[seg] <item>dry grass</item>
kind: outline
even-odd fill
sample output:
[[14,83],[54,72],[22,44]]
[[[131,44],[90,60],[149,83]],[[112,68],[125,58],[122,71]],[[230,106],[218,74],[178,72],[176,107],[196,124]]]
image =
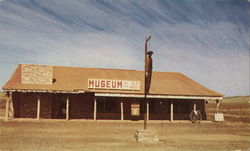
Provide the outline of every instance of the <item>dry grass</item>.
[[5,122],[1,121],[1,135],[0,139],[1,145],[1,151],[9,150],[22,151],[20,150],[29,151],[47,151],[54,150],[63,151],[100,150],[106,151],[111,150],[124,150],[128,151],[149,150],[157,150],[162,151],[167,150],[198,150],[245,150],[250,148],[250,128],[248,124],[237,124],[215,123],[203,123],[199,124],[185,123],[167,123],[155,122],[149,123],[148,128],[159,133],[160,143],[152,144],[136,143],[134,135],[136,129],[142,129],[143,125],[143,122],[129,122],[107,121],[81,121],[77,120],[71,121],[57,121],[53,120],[31,121],[28,120],[19,122],[15,120],[13,121]]
[[6,98],[3,92],[0,92],[0,117],[4,117],[5,115],[5,110],[6,104],[5,106]]
[[[250,123],[250,96],[238,96],[234,97],[230,97],[223,99],[222,103],[220,103],[219,110],[219,112],[223,113],[226,122],[237,122]],[[213,116],[216,111],[216,104],[214,103],[210,103],[212,104],[206,104],[206,108],[207,112],[210,117]]]
[[[150,130],[158,132],[160,140],[159,143],[154,144],[136,143],[134,135],[136,129],[143,129],[143,121],[126,121],[122,122],[118,121],[98,121],[76,120],[67,121],[59,120],[42,120],[38,121],[34,120],[19,120],[17,119],[8,121],[0,120],[0,151],[77,151],[92,150],[96,151],[121,150],[132,151],[147,150],[170,151],[175,150],[179,151],[186,150],[203,151],[217,150],[221,151],[250,150],[250,139],[249,102],[250,97],[233,97],[224,99],[224,100],[220,107],[220,112],[224,113],[225,117],[225,122],[221,123],[207,122],[193,124],[189,121],[184,123],[155,121],[150,122],[148,126]],[[216,104],[207,104],[207,109],[211,115],[216,111]],[[0,115],[4,115],[4,109],[5,105],[0,105]]]

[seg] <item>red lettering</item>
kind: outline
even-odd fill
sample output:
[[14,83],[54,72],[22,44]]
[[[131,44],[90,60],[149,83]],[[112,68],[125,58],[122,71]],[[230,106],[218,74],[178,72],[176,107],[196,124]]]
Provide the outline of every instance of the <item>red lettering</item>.
[[89,88],[94,88],[94,80],[89,80]]
[[106,87],[109,88],[110,88],[110,82],[112,81],[107,81],[106,83]]
[[95,86],[96,88],[100,87],[100,81],[99,80],[95,80]]
[[122,88],[122,81],[117,81],[117,88],[123,89]]
[[105,86],[105,81],[103,79],[101,82],[101,87],[104,88]]
[[111,81],[112,88],[116,88],[116,81]]

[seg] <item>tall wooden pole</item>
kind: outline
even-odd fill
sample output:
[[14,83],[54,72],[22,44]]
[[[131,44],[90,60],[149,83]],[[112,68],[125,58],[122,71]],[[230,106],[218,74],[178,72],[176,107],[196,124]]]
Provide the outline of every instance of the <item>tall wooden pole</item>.
[[[147,49],[147,44],[151,37],[151,36],[147,37],[146,36],[145,47],[145,65],[144,80],[144,102],[147,104],[148,103],[147,98],[146,84],[147,82],[146,83],[147,74],[146,76],[147,66],[147,57],[148,49],[147,51],[148,47]],[[144,112],[144,129],[148,128],[147,127],[147,126],[148,112],[147,114],[148,109],[145,114]]]
[[148,100],[146,106],[147,104],[147,120],[149,120],[149,103]]

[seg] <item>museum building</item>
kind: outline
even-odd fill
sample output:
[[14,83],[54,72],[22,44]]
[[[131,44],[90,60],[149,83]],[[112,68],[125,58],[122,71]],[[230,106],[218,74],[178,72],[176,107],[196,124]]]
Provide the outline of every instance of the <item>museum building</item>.
[[45,65],[19,64],[17,68],[11,77],[3,87],[8,97],[6,105],[6,119],[12,111],[14,118],[59,119],[82,119],[97,120],[102,119],[125,120],[140,120],[144,119],[144,112],[148,120],[190,120],[189,116],[192,111],[197,109],[201,111],[203,119],[206,120],[205,101],[210,100],[218,101],[222,99],[223,95],[207,88],[196,82],[183,74],[174,72],[153,72],[152,77],[150,90],[146,102],[144,98],[144,71],[117,69],[87,68],[79,67],[51,66]]

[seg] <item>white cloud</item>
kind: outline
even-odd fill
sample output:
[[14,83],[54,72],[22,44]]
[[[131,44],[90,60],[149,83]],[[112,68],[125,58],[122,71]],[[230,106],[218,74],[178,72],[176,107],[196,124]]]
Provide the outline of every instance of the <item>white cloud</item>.
[[[4,5],[0,8],[2,12],[0,16],[0,56],[1,72],[0,84],[2,85],[9,78],[15,67],[19,63],[49,64],[56,65],[112,68],[143,69],[144,40],[146,35],[152,33],[151,48],[155,52],[153,56],[154,60],[154,70],[161,71],[168,71],[181,72],[189,76],[195,80],[210,88],[218,91],[227,95],[245,95],[249,94],[249,52],[247,46],[248,36],[244,24],[235,23],[229,20],[225,19],[218,22],[206,21],[203,10],[199,8],[200,4],[189,5],[198,10],[197,13],[190,13],[190,20],[201,19],[199,23],[192,21],[181,21],[187,19],[184,17],[177,20],[176,14],[180,13],[185,16],[186,12],[182,12],[174,2],[168,1],[169,5],[173,3],[175,9],[171,11],[163,9],[161,5],[157,3],[140,1],[136,4],[128,2],[109,4],[105,7],[101,4],[90,1],[34,1],[38,3],[27,4],[4,1]],[[217,15],[224,17],[223,11]]]

